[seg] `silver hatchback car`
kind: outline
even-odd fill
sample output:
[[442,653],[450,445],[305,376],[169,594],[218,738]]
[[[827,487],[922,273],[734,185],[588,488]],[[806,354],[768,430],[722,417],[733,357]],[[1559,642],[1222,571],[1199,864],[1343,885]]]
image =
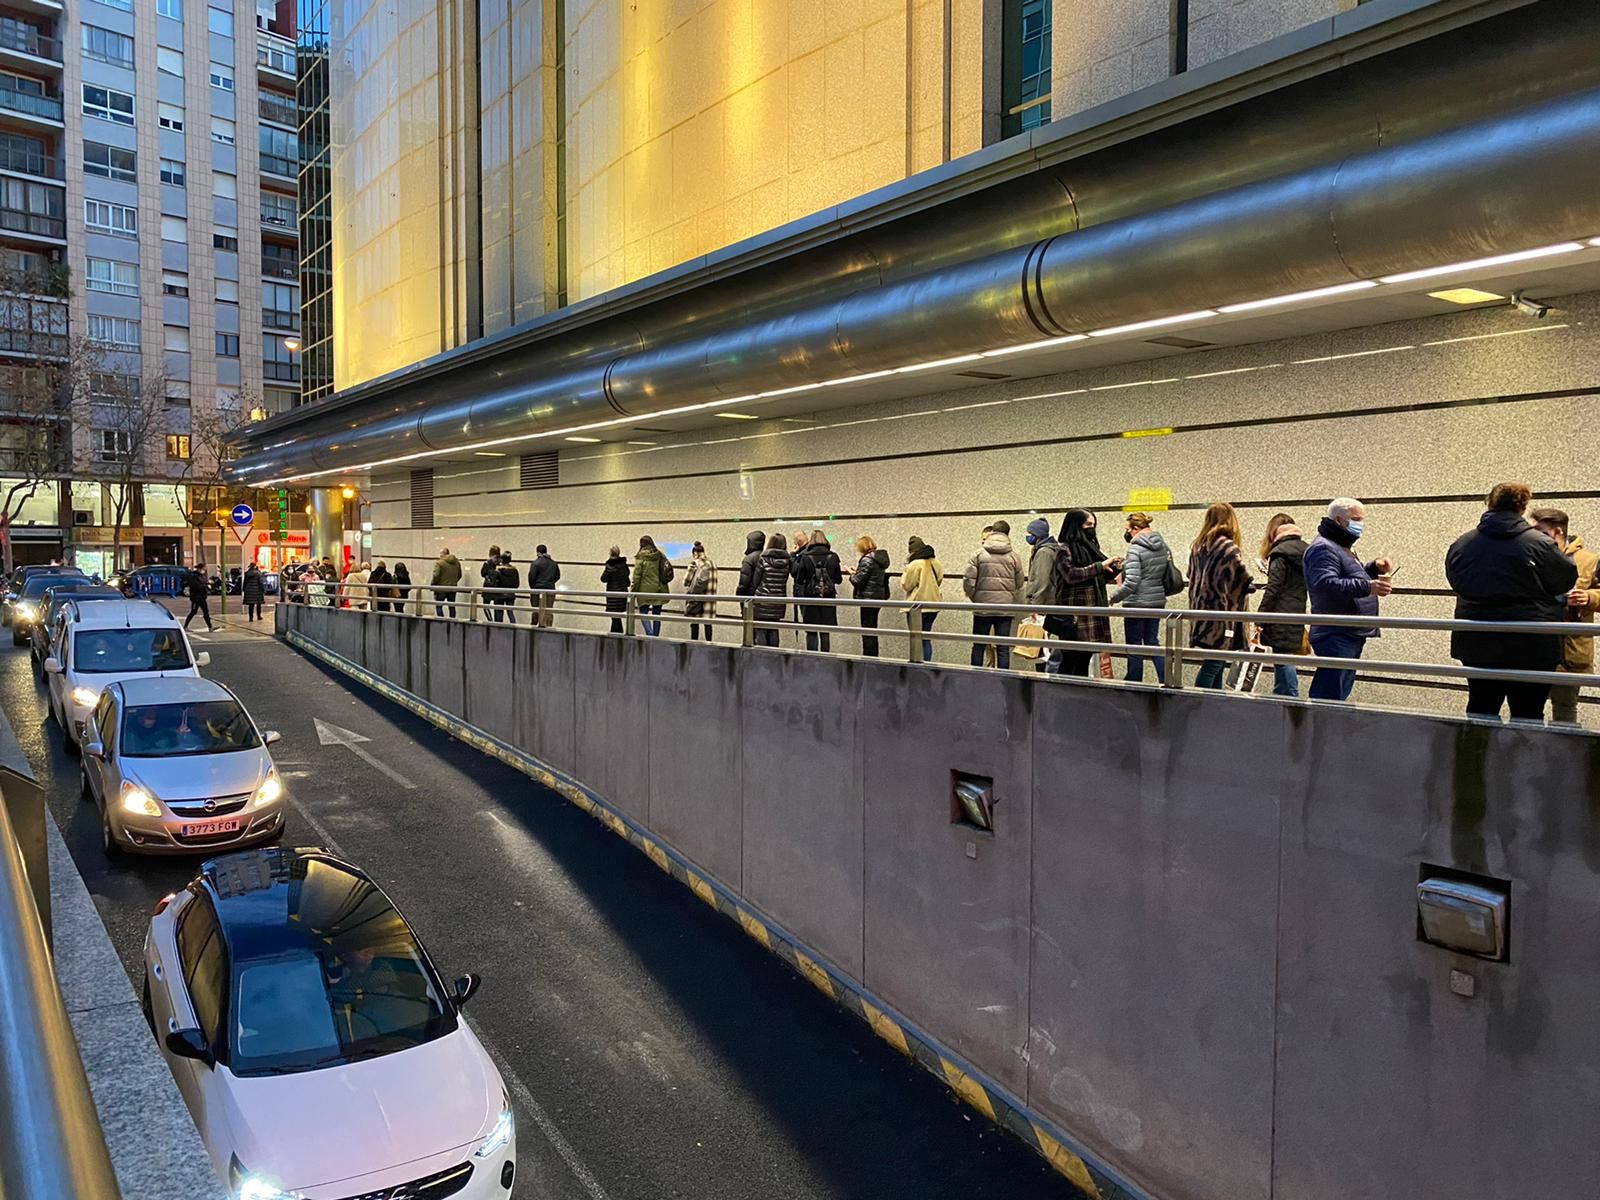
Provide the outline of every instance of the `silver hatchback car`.
[[260,732],[233,692],[217,682],[197,677],[148,676],[124,679],[106,686],[85,726],[82,762],[82,793],[100,807],[103,845],[108,856],[124,850],[152,853],[210,852],[263,842],[280,834],[284,826],[284,790],[266,747],[279,740],[277,732]]

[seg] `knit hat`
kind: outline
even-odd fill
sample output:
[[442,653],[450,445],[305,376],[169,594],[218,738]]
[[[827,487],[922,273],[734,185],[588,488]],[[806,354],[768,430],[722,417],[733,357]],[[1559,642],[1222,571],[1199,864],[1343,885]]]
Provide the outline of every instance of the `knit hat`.
[[1043,540],[1049,536],[1050,528],[1048,520],[1042,517],[1038,517],[1029,522],[1026,528],[1026,539],[1030,545]]
[[925,545],[924,541],[919,537],[914,535],[909,538],[908,547],[909,553],[913,555],[922,550]]

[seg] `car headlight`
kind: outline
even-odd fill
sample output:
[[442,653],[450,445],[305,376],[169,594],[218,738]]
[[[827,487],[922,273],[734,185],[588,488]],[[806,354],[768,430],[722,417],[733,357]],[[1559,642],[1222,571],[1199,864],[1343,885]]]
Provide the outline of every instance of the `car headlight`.
[[479,1148],[474,1152],[477,1158],[489,1158],[503,1150],[509,1143],[514,1132],[514,1117],[508,1098],[502,1096],[502,1109],[494,1125]]
[[274,768],[268,774],[259,786],[254,795],[254,802],[259,805],[270,804],[279,800],[283,794],[283,788]]
[[229,1180],[237,1200],[303,1200],[300,1193],[283,1189],[266,1178],[254,1175],[245,1170],[235,1154],[230,1157]]
[[155,817],[159,817],[162,810],[154,798],[146,790],[125,779],[121,787],[121,803],[124,810],[130,813]]
[[14,619],[19,619],[27,621],[33,620],[36,615],[36,610],[33,605],[26,603],[17,603],[14,608]]
[[79,685],[71,690],[70,697],[73,703],[80,706],[91,707],[97,704],[99,693],[93,689]]

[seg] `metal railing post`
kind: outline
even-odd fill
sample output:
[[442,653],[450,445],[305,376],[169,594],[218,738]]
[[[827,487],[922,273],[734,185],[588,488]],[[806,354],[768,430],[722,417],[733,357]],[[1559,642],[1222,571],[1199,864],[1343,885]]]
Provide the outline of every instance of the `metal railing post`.
[[479,593],[475,590],[469,590],[467,604],[467,622],[476,622],[478,618]]
[[637,605],[637,593],[629,592],[626,601],[624,625],[624,631],[627,636],[633,636],[636,631]]
[[1175,615],[1164,620],[1164,687],[1170,689],[1180,689],[1184,688],[1183,669],[1183,644],[1186,619],[1180,615]]
[[754,621],[753,600],[751,596],[739,597],[743,624],[741,646],[748,648],[754,646],[755,625]]
[[922,663],[922,634],[920,618],[921,609],[913,607],[909,607],[904,610],[908,626],[908,661],[912,663]]

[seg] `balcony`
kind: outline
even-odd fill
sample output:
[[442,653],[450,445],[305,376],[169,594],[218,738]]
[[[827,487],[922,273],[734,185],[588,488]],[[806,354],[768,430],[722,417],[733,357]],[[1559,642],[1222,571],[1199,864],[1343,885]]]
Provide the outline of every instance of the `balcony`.
[[266,380],[272,381],[298,383],[301,376],[301,369],[299,363],[288,363],[272,361],[263,361],[263,375]]
[[0,206],[0,231],[63,242],[67,239],[65,217]]
[[261,119],[292,129],[297,128],[298,122],[298,112],[294,99],[264,90],[258,93],[259,115]]
[[258,30],[258,46],[257,61],[259,74],[270,84],[280,84],[296,79],[295,42]]
[[297,234],[297,215],[293,208],[271,207],[263,206],[260,217],[262,224],[273,228],[273,232],[284,231],[293,234]]
[[58,129],[63,127],[63,102],[61,98],[7,89],[0,89],[0,118],[10,118],[31,125]]
[[69,340],[65,334],[45,333],[24,328],[10,328],[0,325],[0,353],[51,358],[63,358],[67,355]]
[[296,179],[298,164],[295,160],[273,154],[262,152],[260,156],[260,168],[263,173],[273,175],[291,181]]
[[299,264],[297,256],[262,253],[262,274],[267,277],[290,280],[299,280]]
[[64,177],[64,163],[62,159],[45,153],[41,150],[7,141],[4,137],[0,135],[0,170],[24,174],[54,181],[62,181]]
[[37,68],[42,62],[59,68],[63,62],[62,42],[15,18],[0,16],[0,61],[9,60],[27,68]]

